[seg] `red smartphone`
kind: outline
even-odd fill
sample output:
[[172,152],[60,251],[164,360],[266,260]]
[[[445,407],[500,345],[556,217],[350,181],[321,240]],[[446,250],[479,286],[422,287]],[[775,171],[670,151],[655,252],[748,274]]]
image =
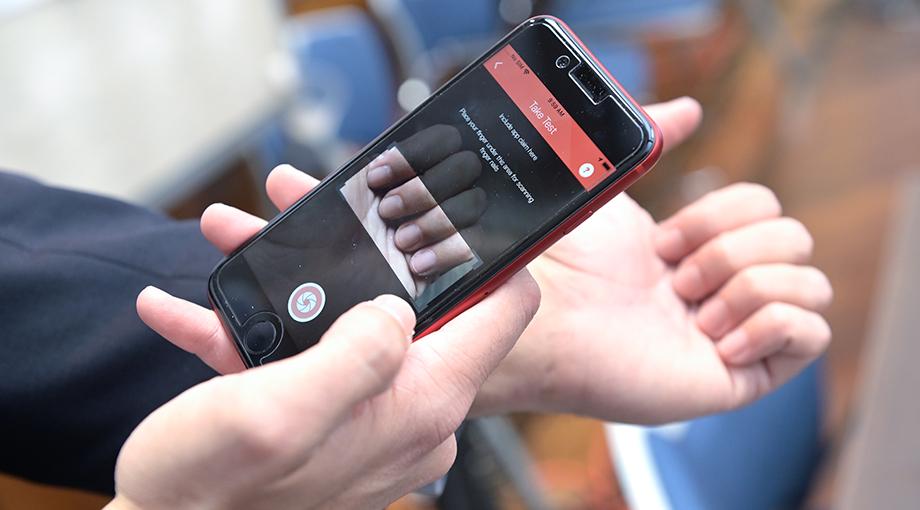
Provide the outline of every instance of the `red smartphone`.
[[337,317],[356,304],[386,293],[398,295],[414,306],[417,316],[416,338],[426,335],[484,297],[652,167],[660,154],[661,137],[654,123],[595,59],[565,24],[552,17],[535,17],[523,23],[319,185],[218,265],[209,279],[209,296],[248,367],[294,355],[314,345]]

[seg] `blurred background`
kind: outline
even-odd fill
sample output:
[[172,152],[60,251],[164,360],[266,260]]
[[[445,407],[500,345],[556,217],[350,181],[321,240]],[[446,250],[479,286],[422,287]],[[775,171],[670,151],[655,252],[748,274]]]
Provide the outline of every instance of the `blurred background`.
[[[266,216],[274,215],[260,185],[271,167],[284,161],[322,178],[518,23],[533,14],[553,13],[568,23],[635,98],[647,103],[689,94],[701,100],[707,114],[699,134],[667,157],[630,192],[658,218],[715,187],[741,180],[761,182],[777,191],[787,214],[801,219],[816,238],[816,265],[828,273],[837,295],[828,315],[835,337],[827,357],[800,380],[818,397],[773,400],[776,428],[815,429],[819,440],[801,469],[759,460],[772,439],[726,435],[704,451],[717,461],[722,451],[747,455],[743,463],[717,465],[693,487],[666,487],[673,508],[732,508],[719,494],[719,484],[735,483],[727,470],[760,480],[790,479],[791,489],[771,500],[745,488],[754,508],[917,508],[920,500],[919,375],[911,362],[920,355],[920,267],[920,3],[915,0],[467,0],[460,2],[424,0],[0,0],[0,168],[21,172],[48,183],[112,196],[168,212],[178,218],[196,217],[211,202],[220,201]],[[598,422],[573,417],[522,415],[469,426],[457,472],[465,499],[441,500],[440,508],[654,508],[624,491],[624,463],[610,460],[620,434]],[[95,508],[104,498],[1,478],[0,508]],[[770,421],[753,413],[732,417],[715,417],[699,426],[736,418],[746,431]],[[436,508],[434,500],[412,495],[393,506],[408,509]],[[644,431],[672,441],[673,428]]]

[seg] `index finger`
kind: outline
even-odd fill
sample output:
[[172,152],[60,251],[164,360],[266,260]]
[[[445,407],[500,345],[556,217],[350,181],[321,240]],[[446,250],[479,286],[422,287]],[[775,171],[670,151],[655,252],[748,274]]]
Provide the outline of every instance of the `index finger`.
[[426,128],[399,142],[376,158],[366,166],[368,186],[378,191],[386,191],[426,172],[441,161],[460,150],[462,141],[458,130],[453,126],[438,124]]
[[737,183],[712,192],[685,207],[661,223],[655,235],[655,245],[659,256],[670,262],[675,262],[681,259],[721,233],[781,215],[781,207],[777,198],[771,190],[761,185],[746,183]]
[[679,145],[696,130],[702,119],[702,109],[700,105],[695,99],[688,97],[682,97],[670,101],[649,105],[644,108],[645,112],[655,121],[661,131],[664,151],[668,151]]

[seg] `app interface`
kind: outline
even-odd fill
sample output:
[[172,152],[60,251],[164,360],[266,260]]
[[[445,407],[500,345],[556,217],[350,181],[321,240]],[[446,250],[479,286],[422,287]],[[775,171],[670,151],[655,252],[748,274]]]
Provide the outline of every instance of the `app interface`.
[[[441,93],[430,106],[420,109],[371,149],[369,154],[329,181],[305,203],[225,266],[221,290],[236,322],[243,325],[252,314],[271,309],[282,318],[285,334],[300,351],[314,344],[337,317],[356,304],[385,293],[398,295],[413,305],[420,316],[450,300],[478,280],[496,263],[513,256],[523,243],[533,242],[554,219],[571,213],[588,193],[617,170],[544,82],[551,73],[554,80],[569,80],[568,72],[553,65],[554,56],[533,69],[530,64],[540,50],[526,40],[514,39]],[[612,134],[627,127],[611,125]],[[580,64],[570,51],[571,66]]]

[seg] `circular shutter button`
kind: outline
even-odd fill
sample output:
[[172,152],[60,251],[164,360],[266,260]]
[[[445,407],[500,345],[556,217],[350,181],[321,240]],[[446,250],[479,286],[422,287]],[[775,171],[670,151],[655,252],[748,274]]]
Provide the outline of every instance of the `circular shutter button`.
[[277,332],[275,325],[267,321],[261,321],[252,325],[246,332],[244,338],[244,345],[247,351],[254,355],[264,354],[273,348],[276,342]]

